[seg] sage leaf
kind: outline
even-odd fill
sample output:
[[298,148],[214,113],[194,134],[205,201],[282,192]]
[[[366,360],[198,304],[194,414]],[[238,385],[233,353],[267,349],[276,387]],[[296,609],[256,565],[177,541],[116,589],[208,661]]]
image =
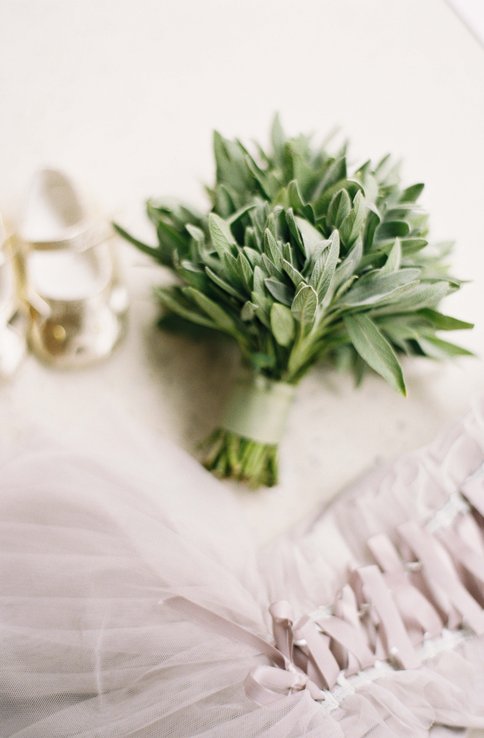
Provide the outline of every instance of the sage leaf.
[[196,311],[191,309],[180,303],[180,302],[169,288],[158,288],[155,292],[156,295],[164,307],[165,307],[173,313],[191,322],[212,329],[217,328],[216,324],[206,316],[201,314]]
[[293,295],[293,291],[285,284],[274,278],[265,279],[265,285],[267,289],[274,298],[274,299],[283,304],[290,306],[292,302]]
[[251,210],[256,207],[255,203],[248,203],[229,215],[226,220],[227,224],[231,226],[242,218],[245,214]]
[[304,252],[306,256],[312,255],[318,248],[324,240],[320,232],[308,221],[296,216],[295,220],[304,244]]
[[240,314],[241,320],[247,322],[253,320],[256,314],[257,310],[257,305],[250,301],[247,301],[243,306]]
[[295,212],[299,212],[304,209],[305,204],[297,181],[293,179],[288,185],[287,192],[288,190],[288,201],[289,205]]
[[[242,301],[245,299],[243,295],[228,282],[223,279],[211,269],[209,267],[205,267],[205,272],[207,275],[217,286],[228,294],[237,299]],[[199,289],[199,285],[192,285],[198,287]]]
[[360,306],[375,305],[391,295],[404,286],[417,281],[419,274],[419,269],[405,269],[393,274],[382,274],[380,270],[373,271],[361,277],[345,296],[345,304],[352,307]]
[[205,244],[205,235],[202,229],[188,222],[185,227],[188,232],[198,246],[201,247]]
[[404,294],[400,294],[397,305],[389,305],[377,308],[373,313],[379,315],[389,314],[397,312],[399,313],[414,312],[423,308],[434,307],[446,296],[453,290],[448,282],[441,281],[433,283],[412,283],[408,285]]
[[406,256],[412,255],[423,249],[428,245],[428,241],[426,239],[418,238],[405,238],[400,240],[402,249],[402,253]]
[[221,330],[228,333],[233,334],[235,330],[235,325],[233,320],[224,309],[220,307],[220,305],[195,288],[189,287],[183,288],[183,293],[192,299],[211,319],[216,326]]
[[336,229],[331,235],[330,240],[330,245],[324,265],[324,266],[316,284],[314,286],[320,302],[322,302],[329,290],[335,273],[340,251],[340,243],[339,234]]
[[256,294],[264,295],[264,286],[265,278],[264,273],[260,267],[256,266],[253,273],[253,289]]
[[291,312],[295,319],[302,325],[306,327],[311,325],[314,321],[318,303],[317,292],[309,285],[302,285],[297,291],[291,306]]
[[424,183],[418,183],[404,189],[399,199],[399,202],[407,202],[414,203],[419,197],[424,188]]
[[366,250],[370,250],[374,242],[376,230],[381,222],[381,218],[379,214],[370,209],[366,221],[363,239],[364,245]]
[[394,237],[403,238],[409,235],[410,231],[410,225],[405,221],[388,221],[383,223],[377,228],[376,235],[377,240],[393,239]]
[[424,319],[429,321],[436,329],[445,331],[458,330],[466,330],[474,328],[474,324],[466,321],[460,320],[429,308],[425,308],[419,311],[419,313]]
[[180,256],[186,255],[188,250],[188,245],[189,239],[186,232],[181,233],[173,226],[160,218],[157,223],[156,229],[160,246],[164,247],[166,253],[176,253]]
[[354,245],[346,257],[336,269],[333,285],[333,289],[337,289],[341,285],[349,280],[353,276],[359,265],[363,254],[363,243],[361,238],[358,238]]
[[210,213],[208,217],[208,225],[212,243],[215,249],[220,256],[227,252],[231,252],[232,247],[236,244],[228,223],[215,213]]
[[398,272],[399,268],[400,270],[402,253],[401,244],[400,240],[397,238],[388,256],[384,266],[381,268],[380,273],[383,274],[389,274]]
[[327,222],[334,226],[335,228],[339,228],[348,214],[351,212],[351,201],[346,189],[342,189],[334,195],[328,208],[327,215]]
[[286,348],[293,340],[295,335],[295,324],[293,316],[290,309],[278,303],[273,303],[270,316],[272,332],[278,344]]
[[390,344],[372,320],[364,314],[359,315],[348,315],[343,318],[350,339],[355,349],[364,361],[396,389],[406,396],[406,389],[401,367],[395,353]]
[[430,336],[426,337],[418,337],[418,343],[425,355],[433,358],[440,359],[448,357],[465,356],[473,356],[473,353],[467,349],[451,342],[443,340],[435,336]]
[[289,262],[285,258],[282,261],[282,267],[285,272],[289,277],[297,289],[301,284],[305,284],[305,280],[302,274]]
[[237,257],[237,262],[241,278],[245,288],[249,291],[252,287],[253,277],[253,271],[249,261],[247,257],[242,250],[240,251]]
[[279,162],[282,162],[285,141],[286,139],[282,127],[279,115],[277,113],[273,119],[271,130],[271,141],[273,154],[277,158]]
[[304,257],[306,257],[305,245],[299,229],[292,209],[285,210],[285,216],[288,228],[291,235],[300,253]]
[[333,186],[345,179],[347,174],[346,157],[344,155],[338,158],[334,158],[328,161],[325,172],[314,194],[314,198],[318,198],[322,192],[327,191]]
[[282,257],[281,254],[281,249],[278,243],[273,235],[269,229],[265,229],[264,234],[264,245],[266,254],[272,261],[276,266],[280,265]]
[[148,245],[135,238],[119,225],[113,222],[113,227],[116,232],[123,238],[133,245],[140,251],[144,253],[158,261],[160,260],[159,255],[159,248]]
[[347,246],[351,246],[360,235],[361,237],[367,214],[367,209],[365,204],[364,197],[361,192],[357,192],[354,199],[352,209],[344,219],[339,230],[342,242]]

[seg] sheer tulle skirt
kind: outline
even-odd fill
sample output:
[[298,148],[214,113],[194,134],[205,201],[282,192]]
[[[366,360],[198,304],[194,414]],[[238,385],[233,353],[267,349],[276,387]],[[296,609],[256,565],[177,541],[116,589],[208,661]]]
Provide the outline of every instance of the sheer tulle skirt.
[[247,697],[244,686],[248,673],[268,659],[252,644],[228,637],[182,615],[167,602],[174,595],[190,600],[272,642],[269,606],[274,600],[288,600],[298,615],[332,602],[347,579],[348,570],[371,560],[365,541],[378,531],[390,532],[407,519],[426,521],[484,462],[484,420],[481,407],[431,446],[366,477],[310,520],[260,553],[255,545],[231,494],[186,454],[163,442],[140,435],[118,444],[113,459],[86,457],[36,438],[13,454],[6,451],[0,461],[0,685],[1,735],[19,738],[111,737],[296,738],[378,738],[428,735],[432,726],[484,727],[484,638],[474,636],[426,661],[420,669],[393,671],[348,691],[330,711],[303,689],[262,706]]

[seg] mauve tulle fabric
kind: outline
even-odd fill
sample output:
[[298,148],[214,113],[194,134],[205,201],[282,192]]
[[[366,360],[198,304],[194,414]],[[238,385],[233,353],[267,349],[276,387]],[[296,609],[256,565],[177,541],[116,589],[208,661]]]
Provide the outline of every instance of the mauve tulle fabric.
[[406,520],[426,521],[484,461],[484,405],[479,406],[435,443],[365,477],[304,524],[260,552],[245,525],[235,498],[185,453],[140,431],[122,434],[117,423],[113,455],[94,451],[85,456],[38,438],[0,453],[0,735],[4,738],[117,738],[124,735],[139,738],[411,738],[464,735],[458,728],[484,727],[484,639],[473,637],[452,650],[443,652],[418,669],[392,672],[347,696],[336,710],[328,712],[304,690],[260,707],[246,696],[243,683],[251,669],[268,661],[254,648],[210,631],[162,603],[171,595],[181,595],[271,640],[269,606],[274,600],[287,599],[299,615],[331,602],[346,580],[348,568],[369,561],[365,542],[374,532],[389,531]]

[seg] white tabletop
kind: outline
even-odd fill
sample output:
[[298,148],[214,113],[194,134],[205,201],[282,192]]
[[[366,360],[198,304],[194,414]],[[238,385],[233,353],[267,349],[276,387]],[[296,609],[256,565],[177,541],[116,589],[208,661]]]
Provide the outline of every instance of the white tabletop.
[[[215,126],[228,135],[264,138],[273,111],[279,110],[290,132],[306,129],[324,132],[339,123],[352,139],[356,158],[393,151],[405,159],[404,173],[408,180],[428,183],[423,202],[430,208],[435,237],[456,237],[455,273],[474,281],[448,301],[448,311],[478,323],[474,333],[458,337],[479,353],[483,344],[484,270],[483,202],[484,138],[484,54],[473,36],[444,1],[306,0],[298,4],[289,0],[183,0],[162,3],[156,0],[2,0],[0,7],[0,67],[2,103],[0,122],[0,209],[13,223],[28,179],[35,168],[47,164],[63,168],[123,222],[148,237],[141,204],[149,195],[173,195],[202,202],[201,182],[212,179],[211,130]],[[162,278],[160,270],[123,245],[132,303],[128,338],[111,359],[99,367],[63,373],[46,368],[29,356],[14,380],[0,388],[0,410],[3,433],[15,433],[32,422],[46,423],[61,437],[72,435],[87,449],[98,437],[115,447],[117,431],[99,418],[99,408],[110,402],[126,412],[126,416],[190,449],[211,430],[220,412],[237,364],[231,348],[158,333],[153,326],[157,309],[151,299],[150,286]],[[410,397],[403,399],[375,377],[356,390],[350,379],[317,369],[302,383],[282,450],[282,482],[276,489],[255,493],[239,489],[240,502],[260,540],[269,539],[379,460],[428,442],[444,424],[464,411],[470,399],[484,389],[482,361],[469,359],[441,365],[415,361],[406,363]]]

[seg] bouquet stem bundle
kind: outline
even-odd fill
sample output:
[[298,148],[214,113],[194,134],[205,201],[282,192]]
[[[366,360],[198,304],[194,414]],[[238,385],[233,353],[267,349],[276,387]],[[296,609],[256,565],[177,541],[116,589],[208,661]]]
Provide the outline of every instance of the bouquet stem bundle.
[[177,282],[155,291],[167,314],[181,323],[226,335],[238,345],[246,371],[237,384],[221,425],[206,442],[206,466],[219,476],[235,478],[255,487],[277,483],[277,452],[295,386],[316,362],[351,369],[359,382],[366,369],[378,373],[401,393],[407,393],[399,355],[417,355],[432,358],[470,354],[467,350],[442,338],[439,332],[466,329],[473,325],[445,315],[437,308],[444,297],[460,287],[460,282],[449,275],[446,260],[452,244],[428,242],[428,216],[417,203],[424,185],[402,186],[397,165],[387,156],[374,166],[370,161],[351,169],[345,148],[330,154],[325,146],[315,146],[309,137],[286,138],[276,117],[268,152],[259,145],[255,156],[238,140],[230,141],[215,133],[216,182],[208,191],[211,205],[205,214],[183,204],[148,201],[147,212],[157,232],[158,246],[145,245],[117,226],[119,233],[174,273]]
[[261,375],[247,374],[239,379],[235,386],[221,422],[221,426],[208,438],[205,444],[206,451],[205,466],[219,477],[229,477],[246,483],[250,486],[266,485],[271,486],[277,482],[277,450],[284,433],[287,417],[294,394],[294,385],[272,381]]

